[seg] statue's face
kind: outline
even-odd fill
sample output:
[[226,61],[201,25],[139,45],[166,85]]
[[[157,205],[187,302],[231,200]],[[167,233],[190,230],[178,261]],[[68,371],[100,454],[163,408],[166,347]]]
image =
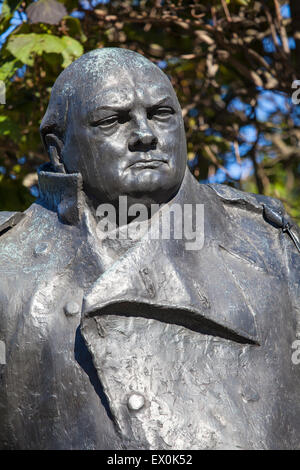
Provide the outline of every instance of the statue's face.
[[85,192],[98,202],[117,202],[119,195],[126,195],[134,202],[138,201],[147,204],[154,202],[159,203],[166,202],[177,192],[183,179],[186,163],[186,143],[181,110],[174,91],[167,77],[162,76],[161,72],[154,67],[144,68],[135,68],[129,71],[123,68],[116,69],[106,72],[92,84],[80,91],[79,98],[72,101],[63,151],[63,159],[67,172],[80,171],[83,177]]

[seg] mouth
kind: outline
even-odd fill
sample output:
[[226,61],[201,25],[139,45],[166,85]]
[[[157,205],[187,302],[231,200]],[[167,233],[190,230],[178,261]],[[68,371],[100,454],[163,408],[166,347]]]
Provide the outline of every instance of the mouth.
[[155,169],[161,166],[162,165],[167,163],[167,161],[165,160],[159,159],[143,160],[141,159],[129,165],[128,168],[145,169]]

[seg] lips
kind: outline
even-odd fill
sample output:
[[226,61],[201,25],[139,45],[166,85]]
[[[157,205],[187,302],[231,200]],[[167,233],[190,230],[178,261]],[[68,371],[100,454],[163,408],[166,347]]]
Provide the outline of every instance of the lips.
[[164,163],[166,163],[162,161],[155,160],[151,161],[143,161],[137,162],[130,166],[132,168],[156,168],[160,166]]
[[152,168],[154,169],[157,168],[163,164],[167,163],[167,161],[163,159],[140,159],[130,164],[128,167],[129,168],[145,169]]

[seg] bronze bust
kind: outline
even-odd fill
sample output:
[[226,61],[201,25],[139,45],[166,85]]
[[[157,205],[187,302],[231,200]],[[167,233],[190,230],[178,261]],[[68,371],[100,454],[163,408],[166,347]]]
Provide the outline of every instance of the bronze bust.
[[[0,339],[2,350],[0,393],[0,448],[8,449],[300,449],[300,366],[292,362],[292,345],[300,331],[300,278],[299,229],[293,225],[279,200],[242,192],[223,185],[198,184],[187,168],[185,133],[179,103],[169,80],[160,69],[145,58],[129,50],[109,48],[89,52],[71,64],[58,78],[52,90],[49,106],[41,124],[41,135],[51,161],[39,170],[40,198],[23,213],[0,212]],[[98,229],[109,206],[116,210],[115,236],[101,236]],[[127,228],[133,226],[141,209],[145,208],[138,236],[128,236]],[[168,236],[162,236],[161,217],[165,214],[170,223]],[[125,218],[119,204],[126,199],[127,208]],[[183,224],[189,224],[189,231],[182,230]]]

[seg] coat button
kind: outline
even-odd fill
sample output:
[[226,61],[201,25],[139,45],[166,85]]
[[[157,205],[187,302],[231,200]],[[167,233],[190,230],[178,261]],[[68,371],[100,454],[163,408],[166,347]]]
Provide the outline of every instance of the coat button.
[[70,301],[65,305],[64,310],[64,311],[67,316],[73,316],[77,315],[80,311],[80,307],[79,306],[76,302],[72,301]]
[[34,254],[37,255],[45,254],[48,250],[48,243],[44,242],[40,242],[42,243],[37,244],[34,249]]
[[135,393],[134,393],[130,395],[128,399],[127,405],[130,410],[137,411],[141,409],[144,405],[145,404],[145,400],[143,396],[139,394]]

